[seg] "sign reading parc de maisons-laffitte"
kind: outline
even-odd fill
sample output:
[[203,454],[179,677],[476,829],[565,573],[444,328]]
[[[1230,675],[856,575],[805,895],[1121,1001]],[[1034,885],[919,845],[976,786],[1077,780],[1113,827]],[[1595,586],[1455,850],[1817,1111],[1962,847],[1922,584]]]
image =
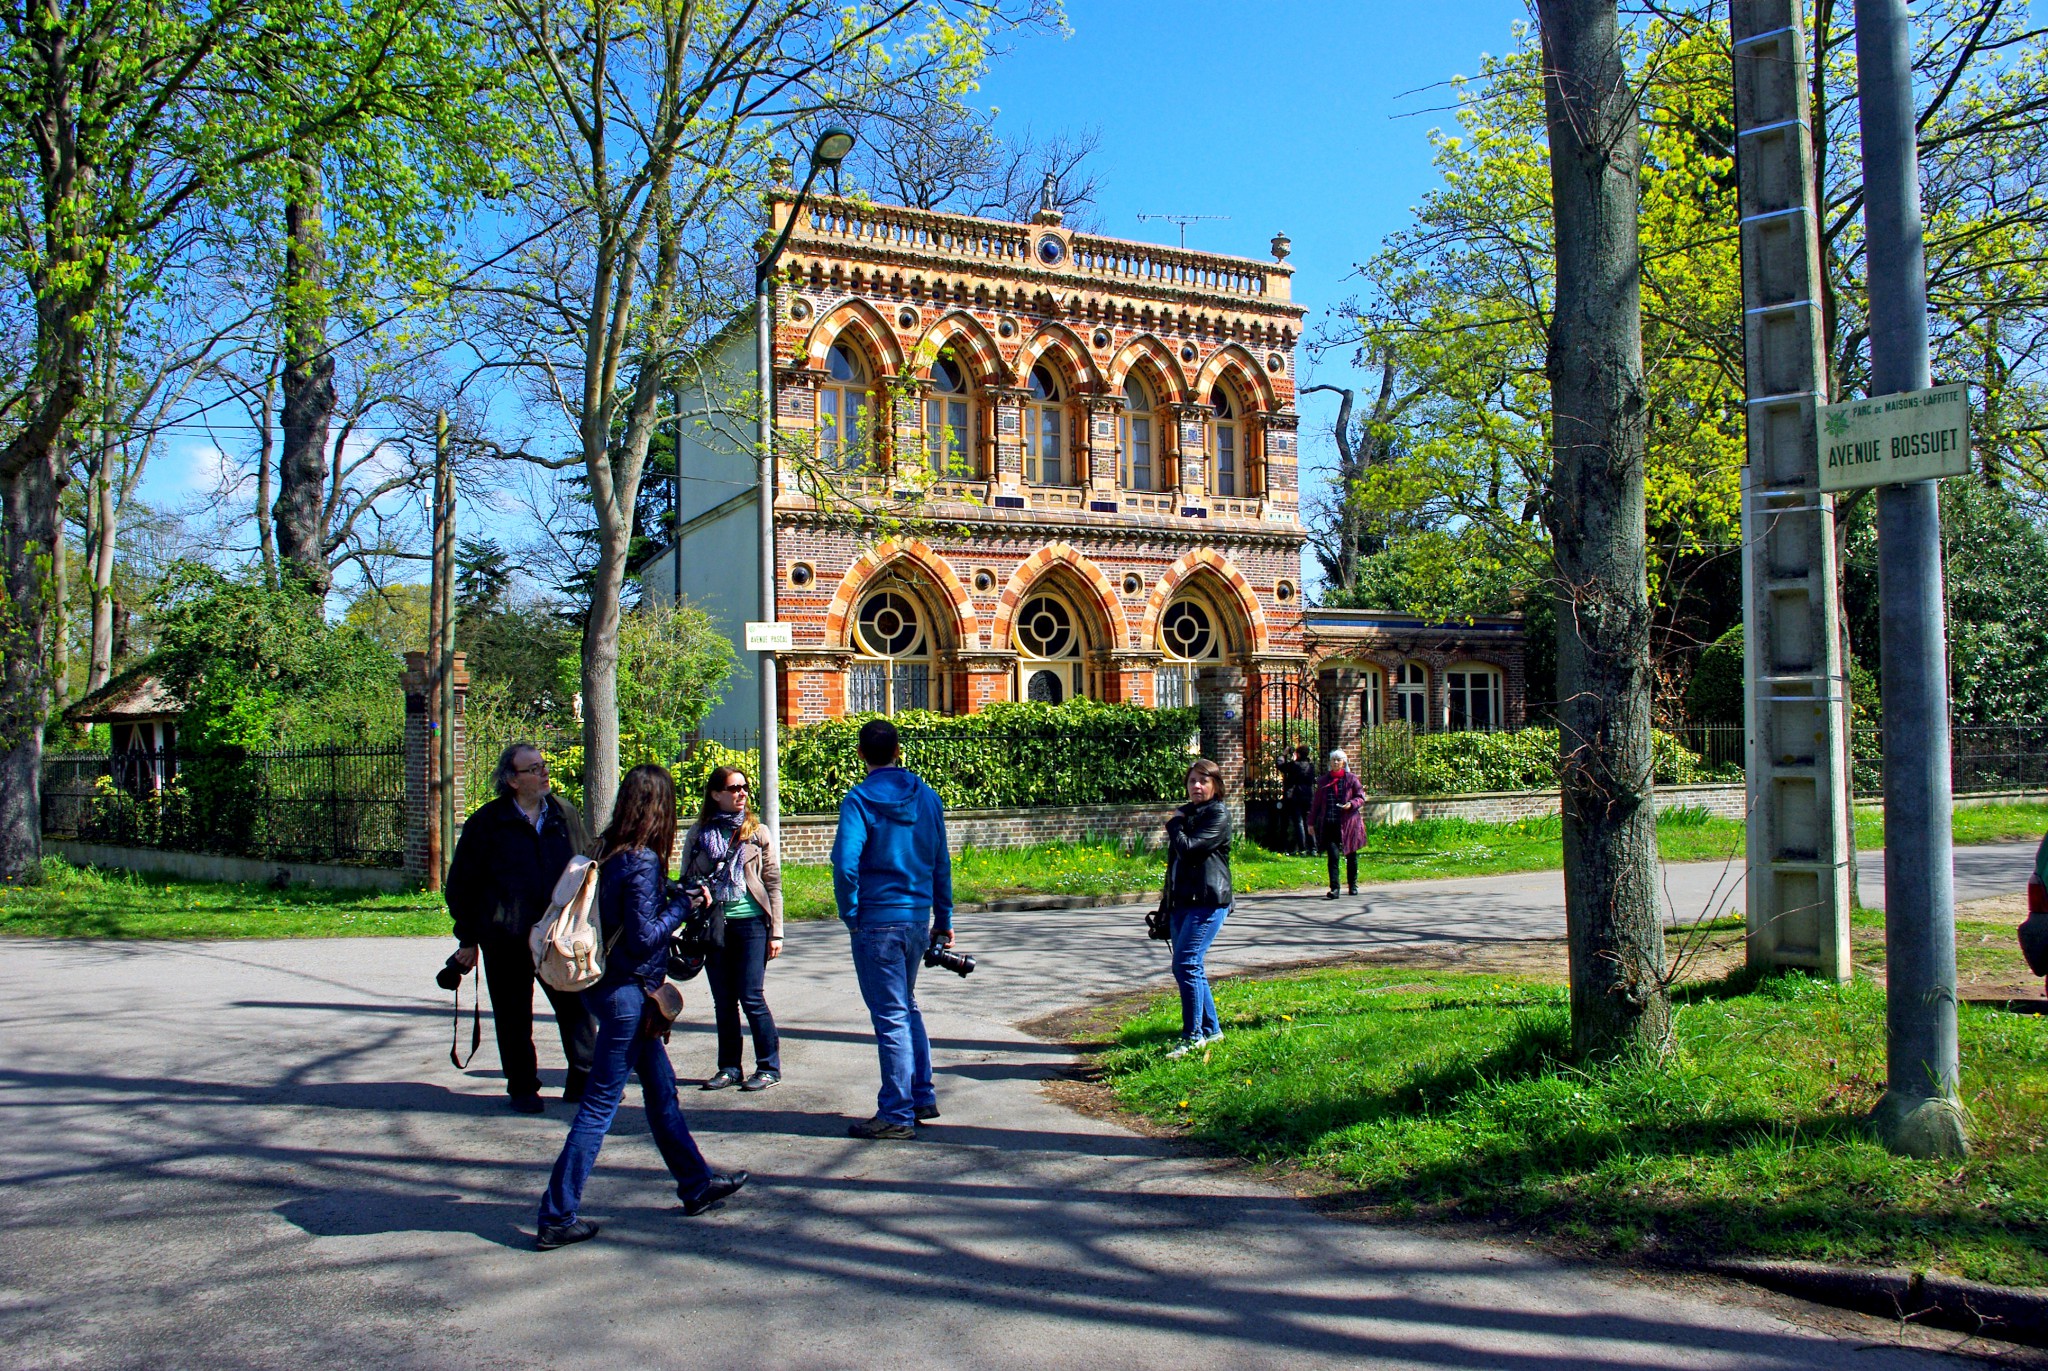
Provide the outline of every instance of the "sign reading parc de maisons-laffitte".
[[1968,474],[1970,463],[1969,411],[1966,385],[1958,384],[1820,407],[1819,414],[1820,488],[1829,491],[1896,484]]

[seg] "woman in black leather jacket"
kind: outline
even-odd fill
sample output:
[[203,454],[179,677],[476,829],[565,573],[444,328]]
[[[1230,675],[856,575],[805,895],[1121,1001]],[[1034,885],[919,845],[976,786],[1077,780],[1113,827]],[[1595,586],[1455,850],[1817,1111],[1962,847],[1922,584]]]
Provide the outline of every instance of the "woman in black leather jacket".
[[1229,857],[1231,826],[1223,800],[1224,784],[1221,768],[1203,758],[1191,765],[1186,777],[1188,800],[1167,823],[1168,853],[1162,908],[1170,918],[1173,975],[1179,987],[1183,1018],[1182,1041],[1167,1055],[1177,1057],[1221,1038],[1220,1022],[1205,970],[1205,955],[1228,913],[1233,899]]

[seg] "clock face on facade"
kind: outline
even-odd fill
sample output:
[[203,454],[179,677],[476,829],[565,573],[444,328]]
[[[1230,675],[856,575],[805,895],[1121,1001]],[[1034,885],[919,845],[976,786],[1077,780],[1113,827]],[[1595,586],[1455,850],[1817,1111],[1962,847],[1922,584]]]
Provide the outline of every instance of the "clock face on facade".
[[1056,236],[1047,235],[1039,239],[1037,246],[1037,253],[1041,261],[1048,265],[1056,265],[1064,259],[1065,247]]

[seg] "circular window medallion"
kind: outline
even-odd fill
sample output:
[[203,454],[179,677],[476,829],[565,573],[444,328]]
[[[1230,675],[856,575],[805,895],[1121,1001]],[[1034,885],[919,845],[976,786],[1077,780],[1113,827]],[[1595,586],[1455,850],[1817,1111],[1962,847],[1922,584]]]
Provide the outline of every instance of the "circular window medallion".
[[1170,654],[1185,660],[1198,660],[1208,655],[1212,639],[1212,630],[1207,615],[1200,606],[1189,601],[1180,601],[1169,607],[1161,621],[1161,635],[1165,648]]
[[1191,343],[1183,345],[1180,355],[1182,361],[1188,363],[1194,362],[1198,354],[1197,348]]
[[1055,236],[1047,235],[1039,239],[1037,246],[1037,254],[1040,260],[1048,265],[1056,265],[1065,258],[1065,245]]
[[791,585],[799,588],[809,586],[814,579],[814,568],[808,562],[795,562],[789,569],[788,578]]
[[1290,602],[1295,596],[1295,586],[1291,581],[1281,580],[1276,584],[1275,593],[1276,599],[1282,603]]
[[915,327],[918,321],[917,311],[913,307],[905,306],[900,309],[897,317],[899,326],[906,329]]
[[1275,353],[1269,356],[1267,363],[1269,371],[1277,374],[1285,370],[1285,359],[1281,354]]
[[812,312],[810,304],[801,297],[792,301],[789,307],[789,316],[794,320],[801,321],[809,318]]
[[1142,579],[1135,573],[1127,573],[1124,577],[1122,583],[1123,593],[1127,596],[1135,597],[1142,593],[1143,587]]
[[1065,606],[1059,601],[1047,596],[1039,596],[1025,603],[1018,616],[1016,631],[1019,641],[1034,657],[1049,658],[1065,656],[1074,644],[1072,621]]
[[883,592],[872,597],[863,605],[859,618],[861,637],[869,649],[878,655],[891,656],[907,653],[915,644],[918,637],[918,623],[915,609],[905,597],[891,592]]
[[1001,337],[1008,338],[1014,336],[1017,327],[1013,320],[1006,318],[999,321],[998,332]]
[[1111,336],[1107,330],[1098,329],[1094,332],[1092,341],[1095,348],[1099,349],[1107,349],[1111,342]]
[[984,594],[993,592],[997,583],[994,573],[986,568],[975,571],[973,578],[973,584],[976,591]]

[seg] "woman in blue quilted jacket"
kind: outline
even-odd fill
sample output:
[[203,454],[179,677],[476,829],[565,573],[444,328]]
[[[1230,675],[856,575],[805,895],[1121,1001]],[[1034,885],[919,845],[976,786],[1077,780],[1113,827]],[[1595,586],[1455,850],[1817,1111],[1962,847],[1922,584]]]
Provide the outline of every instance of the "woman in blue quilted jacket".
[[603,834],[597,913],[607,952],[603,978],[582,995],[597,1025],[597,1040],[589,1082],[540,1206],[536,1248],[549,1250],[594,1237],[599,1225],[578,1215],[581,1194],[618,1109],[629,1072],[639,1076],[652,1135],[674,1178],[685,1215],[698,1215],[745,1185],[747,1171],[713,1172],[694,1143],[677,1100],[675,1076],[666,1051],[669,1021],[651,1008],[650,998],[665,986],[668,943],[685,914],[685,899],[666,874],[678,827],[673,782],[665,768],[647,764],[631,770],[622,781],[611,822]]

